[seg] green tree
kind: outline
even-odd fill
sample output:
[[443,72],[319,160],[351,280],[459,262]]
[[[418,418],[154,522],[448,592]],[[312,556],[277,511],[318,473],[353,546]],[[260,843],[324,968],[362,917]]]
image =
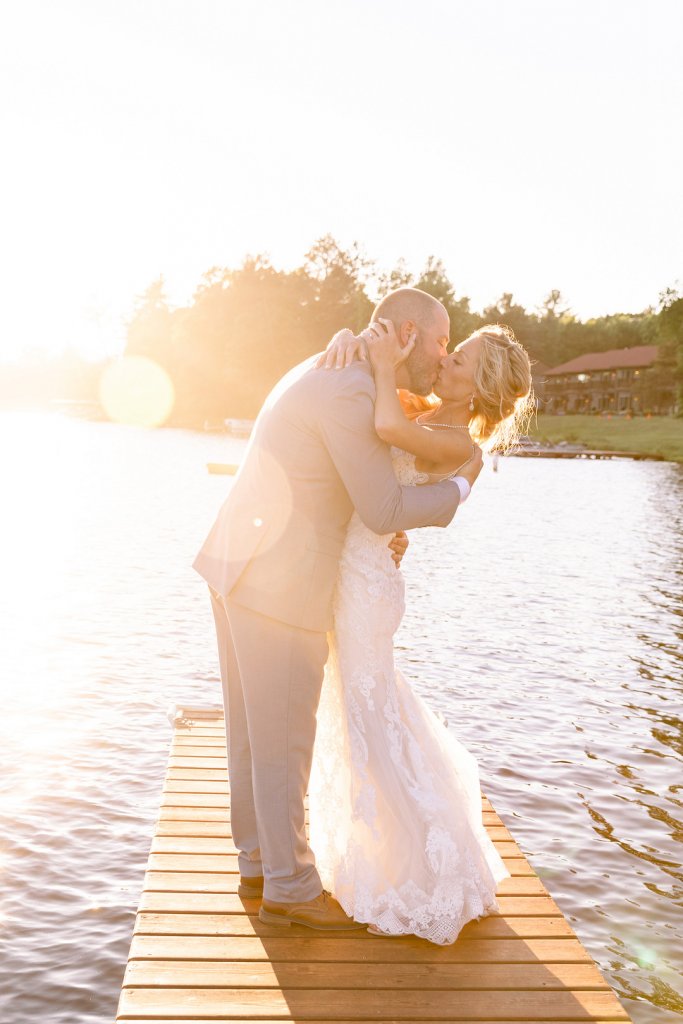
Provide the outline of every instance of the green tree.
[[[289,368],[324,347],[334,332],[345,325],[357,331],[367,324],[374,306],[367,294],[370,286],[381,295],[400,286],[417,286],[442,301],[450,315],[452,339],[458,342],[484,323],[503,323],[511,327],[534,360],[554,366],[587,352],[649,344],[659,345],[660,357],[656,366],[640,376],[639,385],[643,407],[669,406],[672,380],[678,393],[678,409],[683,412],[683,297],[672,287],[661,294],[658,310],[648,309],[638,314],[618,314],[580,321],[574,317],[559,289],[550,289],[537,311],[528,311],[507,292],[480,313],[471,310],[468,297],[458,297],[442,261],[431,255],[419,275],[412,274],[401,259],[389,273],[380,274],[357,242],[345,250],[329,233],[313,243],[300,268],[287,272],[276,269],[265,255],[248,256],[238,268],[212,267],[202,277],[191,301],[185,307],[170,309],[162,278],[156,279],[136,301],[127,328],[126,353],[151,357],[169,373],[175,385],[176,401],[171,423],[191,425],[220,422],[225,416],[255,416],[270,388]],[[85,376],[78,377],[76,391],[86,389]],[[70,366],[69,380],[77,380],[76,367]]]
[[301,279],[299,273],[289,274],[275,270],[265,256],[247,257],[238,270],[214,268],[203,280],[196,292],[191,306],[184,311],[177,338],[183,366],[183,391],[182,416],[196,416],[196,409],[202,406],[208,419],[215,420],[229,415],[246,417],[254,415],[273,384],[290,367],[310,353],[310,347],[303,329],[305,296],[301,296]]
[[523,306],[514,302],[513,293],[503,293],[497,302],[485,308],[479,316],[478,326],[494,323],[503,324],[511,328],[518,339],[526,348],[535,348],[538,340],[538,317],[531,313],[527,312]]
[[145,356],[155,361],[168,371],[172,372],[172,356],[170,344],[173,315],[168,305],[163,277],[158,277],[136,300],[131,318],[127,324],[126,354]]
[[477,318],[470,310],[468,297],[456,298],[455,288],[449,278],[442,260],[430,255],[414,286],[435,297],[444,305],[449,315],[451,326],[451,342],[457,343],[465,339],[475,328],[477,324]]
[[537,322],[533,326],[535,350],[543,352],[543,361],[551,366],[565,361],[569,358],[567,341],[568,337],[568,328],[574,321],[571,311],[559,289],[552,289],[545,297],[538,312]]
[[673,382],[677,415],[683,416],[683,299],[675,288],[668,288],[660,294],[660,307],[657,319],[657,332],[660,345],[660,360],[668,362]]
[[306,255],[302,271],[308,278],[312,286],[307,309],[307,320],[310,339],[314,345],[313,351],[323,347],[335,332],[345,326],[357,332],[368,324],[373,307],[365,289],[365,280],[374,269],[374,262],[366,257],[357,242],[348,250],[343,249],[333,237],[329,234],[317,240]]
[[376,290],[379,299],[383,298],[386,294],[399,288],[415,286],[415,279],[413,274],[407,267],[404,259],[400,258],[396,265],[391,271],[381,273],[377,276],[376,285]]
[[542,303],[541,314],[544,319],[559,320],[571,314],[570,306],[565,305],[566,301],[559,289],[552,289],[546,296]]

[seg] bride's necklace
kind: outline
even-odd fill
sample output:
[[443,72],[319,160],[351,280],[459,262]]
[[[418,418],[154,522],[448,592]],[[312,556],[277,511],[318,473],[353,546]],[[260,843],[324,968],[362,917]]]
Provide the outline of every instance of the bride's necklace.
[[[422,420],[422,414],[416,418],[414,421],[420,425],[425,425],[431,427],[443,427],[449,429],[463,429],[469,431],[469,426],[460,424],[448,424],[429,421],[425,424]],[[448,474],[448,478],[452,478],[458,474],[460,470],[464,468],[475,454],[475,444],[470,434],[470,440],[472,447],[472,456],[452,473]]]
[[424,422],[421,415],[416,418],[415,422],[420,425],[424,425],[432,427],[442,427],[450,429],[462,429],[469,430],[469,425],[464,425],[448,424],[429,421],[428,422]]

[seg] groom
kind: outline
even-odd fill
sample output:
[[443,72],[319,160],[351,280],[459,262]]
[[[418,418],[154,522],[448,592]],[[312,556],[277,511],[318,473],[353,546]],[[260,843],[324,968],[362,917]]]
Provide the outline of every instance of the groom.
[[[312,762],[317,710],[328,649],[325,633],[333,627],[332,597],[347,524],[354,508],[371,531],[387,535],[420,526],[447,526],[481,470],[480,452],[456,480],[418,487],[401,487],[394,476],[389,450],[374,431],[374,380],[368,362],[356,362],[339,372],[315,368],[316,355],[289,372],[273,389],[259,413],[241,466],[228,497],[193,564],[209,586],[218,642],[227,734],[233,839],[239,852],[240,895],[263,898],[260,920],[285,925],[296,923],[323,930],[360,927],[322,887],[305,831],[304,801]],[[446,354],[450,323],[444,306],[424,291],[404,287],[385,296],[372,316],[392,319],[403,346],[415,333],[417,340],[407,359],[397,370],[397,385],[423,395],[431,392]]]

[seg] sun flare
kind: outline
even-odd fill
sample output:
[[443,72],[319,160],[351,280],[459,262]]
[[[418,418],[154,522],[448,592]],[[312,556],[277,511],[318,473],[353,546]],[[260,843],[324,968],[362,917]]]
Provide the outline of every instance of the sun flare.
[[109,363],[102,374],[99,390],[100,403],[109,418],[116,422],[139,426],[157,427],[166,422],[173,408],[175,397],[173,383],[164,369],[152,360],[143,356],[124,356]]

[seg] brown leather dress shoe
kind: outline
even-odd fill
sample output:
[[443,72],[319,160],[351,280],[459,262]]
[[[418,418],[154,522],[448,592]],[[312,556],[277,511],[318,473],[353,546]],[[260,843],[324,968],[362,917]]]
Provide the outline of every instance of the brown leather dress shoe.
[[240,882],[238,886],[237,892],[242,898],[257,899],[262,898],[263,894],[264,880],[263,876],[254,876],[250,877],[240,875]]
[[297,924],[324,931],[362,929],[367,925],[357,922],[347,915],[337,900],[328,892],[324,890],[321,894],[312,900],[292,903],[277,902],[264,899],[259,910],[259,918],[263,923],[288,927],[293,924]]

